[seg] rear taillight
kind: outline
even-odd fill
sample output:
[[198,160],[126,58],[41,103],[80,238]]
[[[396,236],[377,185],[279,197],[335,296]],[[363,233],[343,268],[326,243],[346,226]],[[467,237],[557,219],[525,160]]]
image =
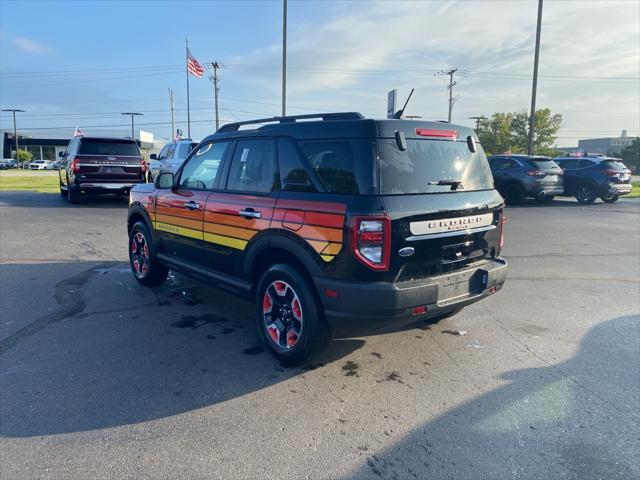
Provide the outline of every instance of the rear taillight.
[[500,241],[499,245],[500,249],[502,249],[505,243],[504,238],[504,226],[506,223],[506,217],[502,211],[500,213],[499,223],[500,233]]
[[142,159],[140,160],[140,164],[142,172],[142,173],[146,173],[148,167],[144,159]]
[[70,166],[72,171],[77,174],[80,170],[80,159],[78,158],[74,158],[72,161]]
[[388,270],[390,257],[391,236],[391,223],[389,217],[379,216],[368,216],[364,217],[354,217],[352,223],[351,240],[350,238],[351,249],[357,259],[362,263],[373,270],[384,271]]
[[545,176],[546,174],[546,172],[545,171],[537,170],[533,170],[525,172],[530,176],[537,177]]
[[624,174],[624,172],[622,172],[614,170],[608,169],[610,170],[606,170],[605,173],[608,176],[619,176],[620,174]]

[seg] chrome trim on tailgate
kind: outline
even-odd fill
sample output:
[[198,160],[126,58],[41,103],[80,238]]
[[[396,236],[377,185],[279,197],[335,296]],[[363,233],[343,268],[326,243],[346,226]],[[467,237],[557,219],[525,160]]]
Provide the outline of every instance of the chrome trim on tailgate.
[[494,222],[494,213],[483,214],[461,217],[429,220],[410,223],[410,230],[413,235],[427,235],[443,233],[456,232],[473,229],[477,227],[484,227],[490,225]]
[[437,238],[441,238],[462,235],[467,235],[489,231],[498,228],[494,225],[487,226],[478,228],[461,230],[445,232],[433,234],[415,235],[406,238],[405,241],[417,241]]

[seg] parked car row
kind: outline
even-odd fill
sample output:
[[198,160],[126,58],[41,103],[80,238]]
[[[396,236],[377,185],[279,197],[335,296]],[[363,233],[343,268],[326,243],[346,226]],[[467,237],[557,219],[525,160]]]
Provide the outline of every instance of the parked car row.
[[556,196],[574,196],[581,204],[592,204],[599,196],[605,203],[616,203],[620,197],[631,192],[631,172],[619,159],[604,157],[565,157],[555,158],[521,155],[495,155],[488,158],[496,187],[508,204],[516,205],[523,202],[525,198],[533,198],[542,203],[548,203]]

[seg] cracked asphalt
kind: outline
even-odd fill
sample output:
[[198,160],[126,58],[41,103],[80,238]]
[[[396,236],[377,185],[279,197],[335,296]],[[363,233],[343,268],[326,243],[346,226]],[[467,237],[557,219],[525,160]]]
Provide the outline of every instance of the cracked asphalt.
[[127,204],[124,199],[96,198],[72,207],[52,194],[1,192],[0,207],[0,478],[148,478],[539,479],[630,479],[640,477],[640,201],[582,206],[571,199],[507,209],[505,256],[511,264],[504,290],[447,320],[388,334],[334,341],[321,364],[311,368],[284,368],[263,350],[253,330],[253,305],[177,274],[156,290],[139,287],[128,270],[125,225]]

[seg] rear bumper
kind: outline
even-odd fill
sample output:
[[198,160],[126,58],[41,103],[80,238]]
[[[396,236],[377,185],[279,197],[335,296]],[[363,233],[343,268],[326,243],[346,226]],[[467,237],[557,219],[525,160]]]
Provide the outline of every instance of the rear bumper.
[[146,182],[142,181],[136,182],[125,182],[121,183],[111,182],[84,182],[72,185],[74,189],[89,193],[107,193],[124,192],[128,191],[135,186]]
[[564,193],[564,185],[537,185],[531,192],[534,197],[552,196],[561,195]]
[[620,184],[610,183],[607,184],[608,190],[608,195],[625,195],[630,193],[632,189],[632,184]]
[[[344,334],[365,333],[389,327],[396,327],[444,315],[460,307],[474,303],[501,289],[506,279],[507,263],[504,259],[495,259],[481,267],[464,270],[445,275],[424,279],[419,282],[407,282],[407,284],[342,282],[324,278],[313,278],[322,301],[326,319],[337,332]],[[476,278],[475,288],[454,297],[441,298],[444,288],[456,283],[471,282],[472,277]],[[328,298],[325,293],[326,289],[338,292],[338,298]],[[414,307],[426,307],[426,312],[418,315],[413,314]]]

